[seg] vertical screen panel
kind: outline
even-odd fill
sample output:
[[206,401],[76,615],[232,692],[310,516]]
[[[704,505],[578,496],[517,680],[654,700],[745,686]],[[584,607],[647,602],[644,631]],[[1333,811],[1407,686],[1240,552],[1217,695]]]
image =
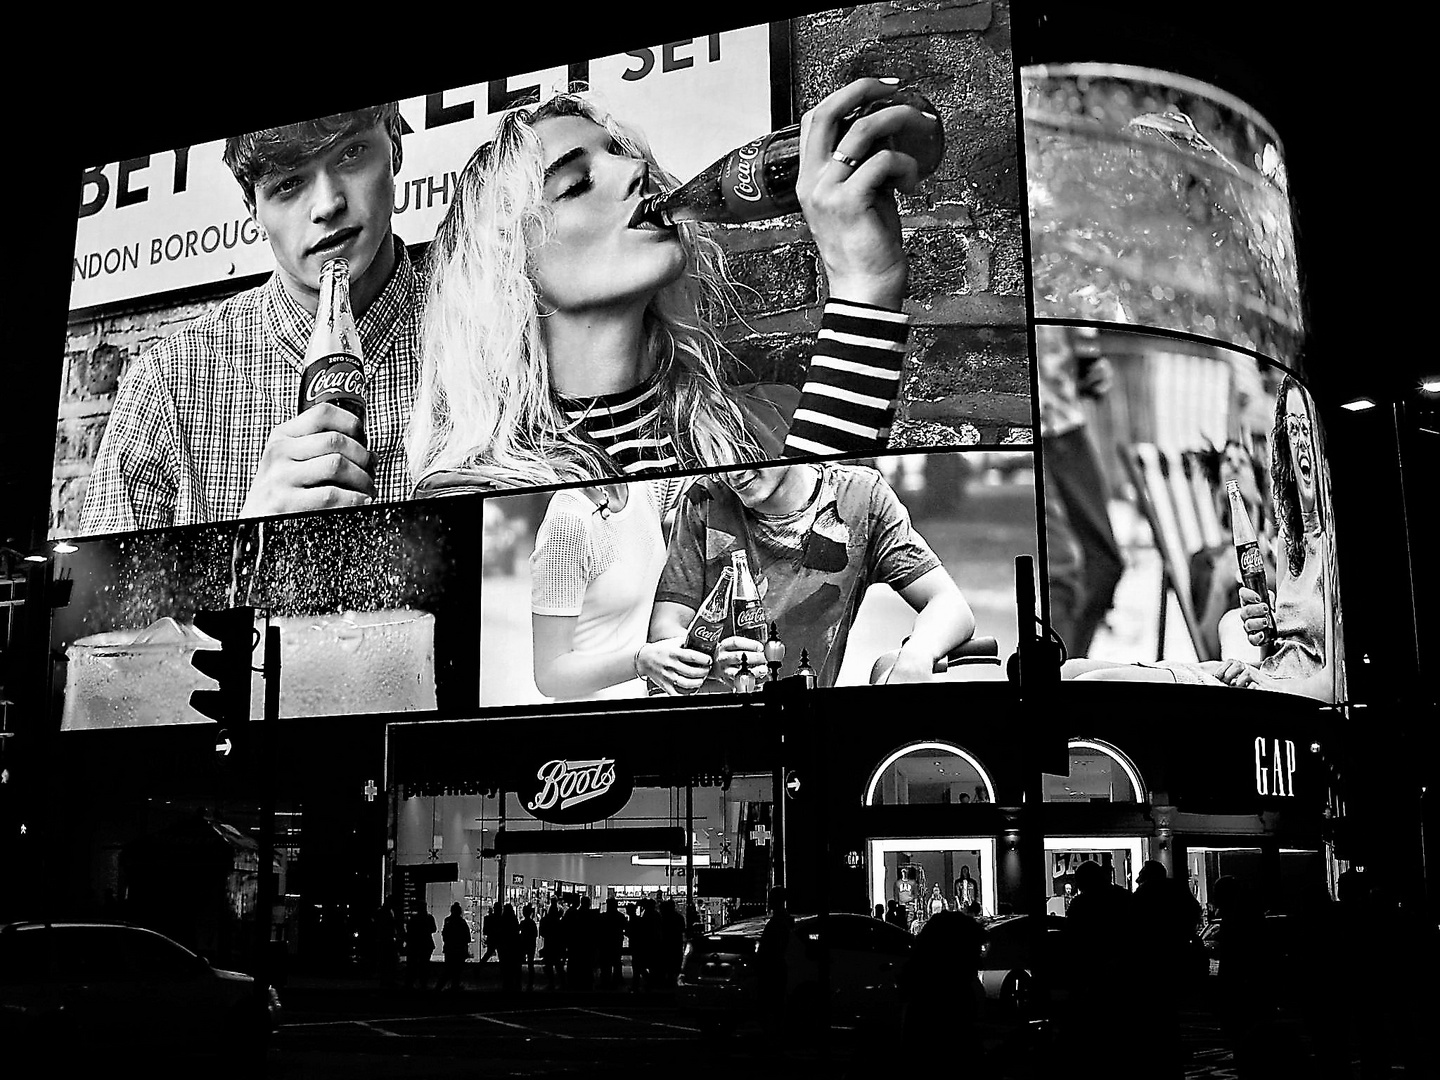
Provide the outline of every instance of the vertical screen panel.
[[[1344,700],[1345,674],[1330,477],[1318,412],[1306,386],[1285,370],[1221,346],[1114,329],[1046,324],[1037,326],[1042,408],[1054,419],[1042,445],[1051,619],[1070,652],[1065,676],[1089,679],[1154,680],[1287,691],[1329,702]],[[1226,488],[1236,480],[1262,562],[1275,640],[1253,643],[1246,632],[1240,594],[1239,540]],[[1081,365],[1104,367],[1105,384],[1091,380],[1091,392],[1066,396]]]

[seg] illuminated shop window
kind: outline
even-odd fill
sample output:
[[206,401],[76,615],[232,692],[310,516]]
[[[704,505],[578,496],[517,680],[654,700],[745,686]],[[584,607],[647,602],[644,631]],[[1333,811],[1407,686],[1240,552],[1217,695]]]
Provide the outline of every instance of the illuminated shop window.
[[1095,740],[1073,739],[1069,742],[1069,776],[1045,775],[1044,801],[1066,803],[1099,802],[1146,802],[1145,789],[1138,772],[1130,759],[1112,745]]
[[951,744],[928,742],[902,747],[888,756],[872,774],[865,791],[865,805],[919,805],[983,803],[995,801],[993,782],[978,761],[966,751]]

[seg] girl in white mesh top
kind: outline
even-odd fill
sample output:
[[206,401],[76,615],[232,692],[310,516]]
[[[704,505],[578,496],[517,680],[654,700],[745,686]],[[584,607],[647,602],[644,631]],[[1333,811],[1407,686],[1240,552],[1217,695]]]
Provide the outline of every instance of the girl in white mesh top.
[[671,491],[684,482],[680,477],[671,479],[562,490],[553,495],[539,529],[531,565],[533,668],[537,690],[554,699],[643,696],[642,677],[682,680],[699,685],[708,670],[708,656],[683,649],[679,641],[646,642],[653,597],[666,557],[660,510],[672,498]]

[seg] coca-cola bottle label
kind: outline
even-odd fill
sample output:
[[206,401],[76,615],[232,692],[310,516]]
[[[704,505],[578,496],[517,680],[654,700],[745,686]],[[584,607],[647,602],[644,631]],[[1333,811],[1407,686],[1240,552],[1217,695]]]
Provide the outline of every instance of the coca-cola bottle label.
[[331,402],[363,418],[365,414],[364,381],[363,369],[355,358],[345,353],[335,353],[323,357],[311,363],[302,374],[298,406],[300,412],[323,402]]
[[793,193],[793,181],[780,190],[775,190],[767,171],[767,162],[771,145],[779,137],[789,137],[789,128],[778,132],[772,132],[738,148],[727,157],[719,181],[727,212],[726,220],[737,222],[757,220],[798,209],[798,200]]
[[1246,544],[1237,551],[1241,573],[1247,576],[1264,573],[1264,562],[1258,544]]
[[735,615],[736,635],[764,641],[769,620],[767,611],[761,602],[755,601],[738,606]]
[[690,628],[685,647],[714,655],[722,638],[724,629],[724,623],[719,621],[698,621]]

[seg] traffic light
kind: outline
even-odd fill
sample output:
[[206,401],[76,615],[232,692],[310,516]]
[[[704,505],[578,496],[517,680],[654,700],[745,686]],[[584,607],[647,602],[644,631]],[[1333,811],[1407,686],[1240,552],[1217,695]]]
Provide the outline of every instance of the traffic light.
[[194,667],[218,683],[219,689],[199,689],[192,691],[189,701],[192,708],[221,725],[238,727],[248,721],[250,713],[252,654],[256,641],[254,607],[236,607],[218,611],[197,611],[193,620],[198,629],[220,642],[221,649],[200,649],[192,653],[191,662]]
[[1029,765],[1045,773],[1063,776],[1069,773],[1069,753],[1067,736],[1060,726],[1068,714],[1061,704],[1061,668],[1063,661],[1063,645],[1058,637],[1037,618],[1033,563],[1029,555],[1021,555],[1015,559],[1018,627],[1017,651],[1009,659],[1006,666],[1007,679],[1017,691],[1028,744]]

